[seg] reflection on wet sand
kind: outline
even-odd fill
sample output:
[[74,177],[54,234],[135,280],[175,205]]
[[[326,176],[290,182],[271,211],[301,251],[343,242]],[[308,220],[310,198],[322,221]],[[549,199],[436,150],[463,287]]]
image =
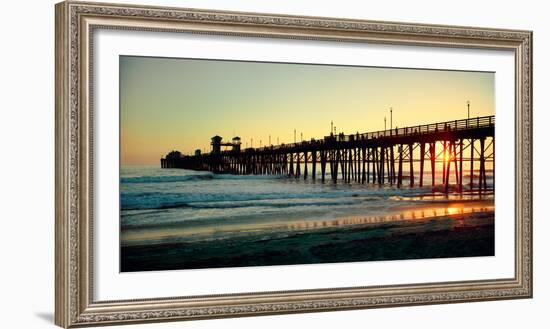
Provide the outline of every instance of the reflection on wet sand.
[[438,207],[415,210],[407,211],[397,214],[382,216],[354,216],[341,218],[336,220],[292,223],[286,226],[287,229],[295,230],[308,229],[312,229],[324,227],[332,227],[348,225],[375,224],[393,222],[416,220],[435,219],[433,218],[444,216],[449,216],[461,214],[467,214],[494,211],[494,206],[474,207],[467,208],[456,205],[452,206],[446,207]]
[[385,215],[358,215],[346,216],[334,219],[283,220],[279,221],[254,221],[247,223],[218,223],[214,225],[208,225],[192,226],[187,223],[177,226],[165,227],[128,229],[120,233],[123,246],[164,243],[178,241],[204,241],[213,240],[258,234],[287,233],[338,227],[355,226],[376,226],[381,224],[454,218],[460,220],[469,215],[479,213],[494,213],[494,203],[493,199],[481,200],[468,200],[437,202],[440,198],[434,197],[418,196],[414,201],[431,201],[424,204],[420,203],[415,205],[395,207],[393,211]]

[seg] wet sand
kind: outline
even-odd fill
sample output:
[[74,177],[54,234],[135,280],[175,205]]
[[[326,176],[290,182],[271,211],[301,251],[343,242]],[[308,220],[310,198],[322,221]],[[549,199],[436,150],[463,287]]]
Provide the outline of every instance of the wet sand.
[[269,232],[192,242],[185,241],[160,243],[147,245],[126,245],[121,247],[121,272],[161,270],[280,265],[327,263],[435,258],[486,256],[494,256],[494,207],[471,204],[481,208],[465,208],[464,204],[446,205],[442,213],[433,210],[433,203],[431,208],[418,208],[414,211],[405,209],[396,217],[374,220],[357,217],[340,219],[330,225],[309,227],[300,227],[289,230]]

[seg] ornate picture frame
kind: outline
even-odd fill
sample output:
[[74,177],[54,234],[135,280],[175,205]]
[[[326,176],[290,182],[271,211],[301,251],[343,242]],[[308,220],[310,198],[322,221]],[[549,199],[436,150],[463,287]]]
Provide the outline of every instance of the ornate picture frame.
[[[532,32],[527,31],[385,22],[202,10],[65,1],[56,5],[56,147],[55,182],[56,210],[55,245],[56,271],[55,324],[64,327],[185,320],[356,309],[525,298],[531,298],[533,290],[532,231]],[[513,278],[497,278],[485,280],[402,284],[267,292],[247,292],[202,296],[175,296],[168,298],[150,298],[133,300],[95,301],[93,297],[93,195],[93,107],[92,34],[99,29],[118,29],[132,31],[178,32],[219,35],[264,37],[269,38],[423,46],[450,48],[506,50],[514,52],[515,60],[515,240],[515,272]]]

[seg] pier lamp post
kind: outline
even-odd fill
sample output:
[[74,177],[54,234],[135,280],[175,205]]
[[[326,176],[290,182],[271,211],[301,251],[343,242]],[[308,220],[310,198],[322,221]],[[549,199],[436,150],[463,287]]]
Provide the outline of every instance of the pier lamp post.
[[301,142],[303,142],[303,133],[301,132],[300,134]]
[[331,128],[330,133],[332,134],[334,130],[333,129],[333,122],[331,119]]
[[468,119],[466,123],[466,127],[470,126],[469,125],[470,113],[470,102],[471,101],[467,100],[467,119]]
[[294,129],[294,143],[296,143],[296,129]]
[[393,129],[393,124],[392,115],[393,109],[394,108],[390,107],[390,130]]
[[384,116],[384,131],[388,130],[387,129],[386,122],[386,116]]

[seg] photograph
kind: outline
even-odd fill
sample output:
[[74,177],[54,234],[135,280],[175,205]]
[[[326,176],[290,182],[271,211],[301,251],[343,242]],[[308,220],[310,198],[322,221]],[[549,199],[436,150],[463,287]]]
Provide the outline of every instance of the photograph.
[[325,64],[134,56],[120,55],[119,59],[120,175],[120,272],[160,271],[262,266],[495,256],[495,151],[495,72]]

